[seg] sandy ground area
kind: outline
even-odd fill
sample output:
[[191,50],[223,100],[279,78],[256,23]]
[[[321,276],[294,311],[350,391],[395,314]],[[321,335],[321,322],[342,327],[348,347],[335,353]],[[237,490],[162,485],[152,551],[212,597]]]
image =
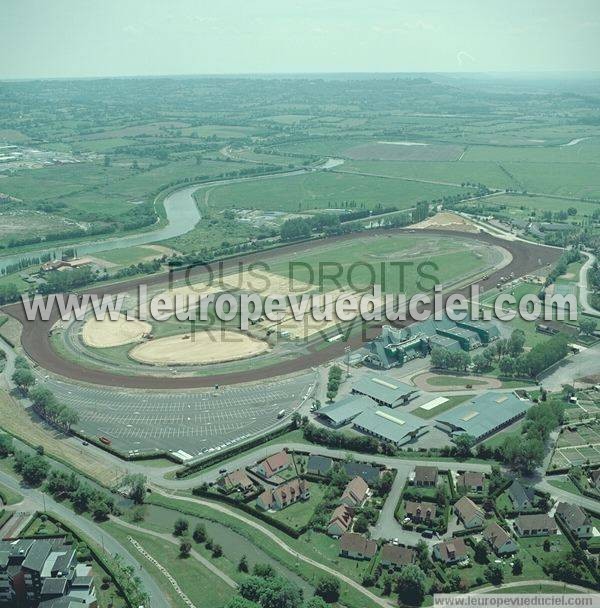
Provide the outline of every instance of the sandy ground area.
[[[291,284],[289,278],[259,269],[252,271],[247,271],[223,277],[222,281],[226,289],[238,290],[255,293],[265,296],[277,294],[300,293],[304,293],[317,290],[317,286],[294,279]],[[289,291],[291,287],[294,291]]]
[[101,321],[94,318],[87,320],[84,325],[82,333],[82,337],[85,344],[94,348],[106,348],[124,345],[141,340],[144,334],[151,333],[152,327],[149,323],[137,320],[127,320],[124,315],[120,315],[118,319],[114,321],[107,316]]
[[433,229],[454,230],[460,232],[466,232],[477,233],[480,231],[478,227],[463,217],[453,213],[447,212],[440,212],[435,215],[423,221],[411,226],[411,228],[424,229]]
[[[275,329],[293,339],[305,339],[320,331],[325,331],[333,327],[338,324],[346,323],[348,321],[341,321],[335,312],[335,302],[343,297],[347,297],[349,302],[351,302],[354,310],[359,310],[359,299],[363,294],[351,291],[335,290],[327,293],[333,296],[333,304],[325,306],[324,300],[321,306],[317,305],[318,310],[332,314],[331,320],[315,320],[309,310],[301,320],[296,320],[293,315],[291,308],[288,308],[282,321],[276,322],[266,320],[256,325],[265,329]],[[382,297],[375,303],[375,308],[381,307],[384,301]]]
[[258,355],[270,349],[268,343],[251,337],[246,334],[232,331],[201,331],[194,334],[180,334],[146,342],[136,346],[128,353],[133,360],[152,365],[198,365],[218,363],[242,359]]

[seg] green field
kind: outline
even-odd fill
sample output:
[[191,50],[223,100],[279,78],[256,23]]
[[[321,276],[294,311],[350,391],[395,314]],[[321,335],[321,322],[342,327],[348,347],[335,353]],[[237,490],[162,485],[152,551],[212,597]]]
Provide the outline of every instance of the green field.
[[215,207],[252,208],[295,212],[300,211],[351,208],[362,208],[373,209],[379,206],[387,207],[394,206],[400,209],[408,209],[421,200],[434,200],[446,195],[462,194],[467,191],[459,187],[403,181],[333,172],[318,172],[297,176],[236,184],[215,188],[210,195],[210,204]]

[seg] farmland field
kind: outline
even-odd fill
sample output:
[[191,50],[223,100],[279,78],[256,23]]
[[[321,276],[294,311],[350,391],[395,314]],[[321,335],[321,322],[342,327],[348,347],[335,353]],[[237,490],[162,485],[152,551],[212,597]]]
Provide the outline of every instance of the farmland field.
[[436,199],[449,194],[463,194],[467,191],[459,186],[450,186],[405,182],[400,183],[389,179],[330,172],[331,173],[316,173],[257,182],[250,182],[219,187],[211,190],[209,202],[214,207],[253,208],[286,211],[299,211],[337,209],[348,207],[373,209],[379,206],[395,206],[399,209],[406,209],[415,205],[417,201]]

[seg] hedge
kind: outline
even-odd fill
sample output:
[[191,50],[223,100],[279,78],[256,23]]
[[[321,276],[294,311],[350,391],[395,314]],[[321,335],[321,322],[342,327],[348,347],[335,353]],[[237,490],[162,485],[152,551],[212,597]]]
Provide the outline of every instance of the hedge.
[[197,472],[219,463],[248,450],[261,445],[266,442],[283,435],[297,428],[292,422],[287,425],[279,428],[267,434],[256,437],[250,441],[238,445],[228,450],[220,452],[200,461],[182,468],[176,471],[176,478],[184,478]]
[[240,509],[253,516],[276,528],[295,539],[299,538],[302,534],[308,530],[308,525],[296,529],[272,517],[268,513],[258,510],[253,507],[224,495],[218,495],[210,492],[201,487],[196,487],[191,491],[194,495],[213,500],[218,502],[222,502]]

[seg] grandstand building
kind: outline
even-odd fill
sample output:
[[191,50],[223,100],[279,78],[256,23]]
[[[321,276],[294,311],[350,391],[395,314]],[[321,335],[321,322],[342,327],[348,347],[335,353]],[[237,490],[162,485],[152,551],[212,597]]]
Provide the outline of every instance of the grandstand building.
[[390,326],[384,326],[380,335],[365,345],[366,353],[364,362],[380,369],[388,369],[401,366],[408,361],[417,357],[423,357],[429,354],[433,348],[444,348],[450,351],[456,351],[460,349],[467,351],[483,346],[499,338],[499,330],[493,323],[489,322],[468,320],[455,322],[446,317],[440,320],[429,319],[425,321],[413,324],[405,328],[394,328]]

